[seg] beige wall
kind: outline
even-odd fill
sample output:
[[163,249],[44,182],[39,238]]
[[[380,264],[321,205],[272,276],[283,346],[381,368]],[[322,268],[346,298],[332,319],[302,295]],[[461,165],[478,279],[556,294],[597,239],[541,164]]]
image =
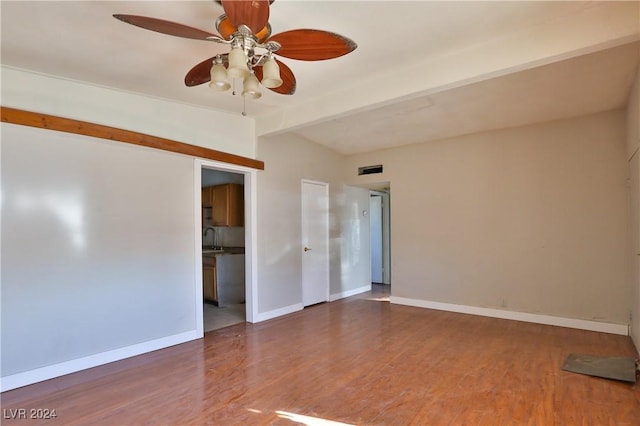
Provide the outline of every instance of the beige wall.
[[[2,347],[2,391],[202,337],[198,320],[197,273],[195,267],[196,225],[194,215],[194,159],[186,156],[127,144],[3,123],[0,148],[2,152],[2,287],[2,338],[7,344]],[[159,136],[249,157],[255,157],[255,122],[250,118],[0,66],[2,106],[67,117]],[[38,210],[32,219],[24,205]]]
[[[259,315],[298,305],[302,303],[301,284],[301,180],[306,179],[330,183],[330,293],[333,295],[370,284],[368,269],[369,261],[368,232],[364,235],[354,235],[353,231],[360,225],[363,218],[353,213],[368,207],[363,201],[368,204],[368,191],[358,188],[346,188],[343,183],[343,167],[344,157],[324,147],[291,134],[259,139],[257,156],[265,162],[265,170],[258,174],[258,281],[259,285],[258,304]],[[362,227],[368,230],[368,217]]]
[[147,96],[44,75],[4,66],[0,67],[2,104],[4,106],[80,120],[166,138],[178,141],[248,157],[255,158],[255,124],[253,119],[235,114],[227,113]]
[[639,174],[640,162],[640,68],[637,73],[634,85],[627,106],[627,158],[629,162],[629,198],[631,225],[631,248],[630,252],[631,262],[632,310],[631,334],[637,349],[640,348],[640,236],[640,178]]
[[[627,253],[629,233],[625,184],[625,119],[623,111],[618,111],[537,125],[478,134],[349,157],[347,163],[349,183],[360,184],[376,180],[391,181],[392,294],[398,297],[623,324],[627,323],[630,306],[630,267]],[[355,177],[357,166],[384,164],[384,175]]]

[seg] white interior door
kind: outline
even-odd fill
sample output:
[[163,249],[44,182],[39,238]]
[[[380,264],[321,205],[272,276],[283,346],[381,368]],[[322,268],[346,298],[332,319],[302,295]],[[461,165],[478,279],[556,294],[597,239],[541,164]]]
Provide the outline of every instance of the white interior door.
[[301,219],[302,227],[302,297],[303,305],[307,306],[329,300],[329,207],[328,184],[303,180],[302,185],[302,215]]

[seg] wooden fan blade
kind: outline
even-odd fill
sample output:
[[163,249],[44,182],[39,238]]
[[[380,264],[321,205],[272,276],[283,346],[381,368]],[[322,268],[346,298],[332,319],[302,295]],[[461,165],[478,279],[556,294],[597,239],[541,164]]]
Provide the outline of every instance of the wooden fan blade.
[[212,57],[203,61],[195,66],[186,74],[185,79],[185,85],[189,87],[197,86],[198,85],[209,82],[211,78],[210,75],[210,71],[213,64],[214,57]]
[[[296,88],[296,80],[294,74],[288,66],[282,62],[276,59],[276,61],[280,68],[280,76],[283,81],[282,85],[276,88],[268,89],[277,93],[287,95],[294,95]],[[255,74],[259,81],[262,81],[263,73],[262,66],[258,66],[253,68]]]
[[268,41],[275,41],[281,44],[282,48],[274,52],[277,55],[293,59],[309,61],[325,60],[339,57],[349,53],[357,48],[357,44],[350,39],[335,33],[320,30],[306,29],[297,29],[277,34],[269,38]]
[[205,40],[210,37],[218,38],[218,35],[177,23],[160,19],[134,15],[113,14],[114,17],[126,23],[146,29],[169,35],[186,38],[201,40]]
[[249,27],[253,34],[260,31],[267,25],[269,17],[269,0],[222,0],[222,5],[226,15],[234,26],[238,28],[242,25]]

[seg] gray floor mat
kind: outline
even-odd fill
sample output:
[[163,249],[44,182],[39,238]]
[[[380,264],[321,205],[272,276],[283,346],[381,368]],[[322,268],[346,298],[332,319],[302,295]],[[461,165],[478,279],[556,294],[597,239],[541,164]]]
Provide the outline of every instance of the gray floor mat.
[[619,357],[606,357],[581,354],[570,354],[565,361],[562,370],[599,377],[634,383],[636,382],[636,362],[633,358]]

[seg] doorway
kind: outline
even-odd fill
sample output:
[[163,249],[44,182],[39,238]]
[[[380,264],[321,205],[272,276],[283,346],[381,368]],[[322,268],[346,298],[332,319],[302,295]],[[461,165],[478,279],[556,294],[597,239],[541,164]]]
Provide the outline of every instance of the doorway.
[[[203,326],[205,332],[244,322],[246,317],[244,250],[245,246],[244,203],[240,200],[244,185],[244,174],[212,169],[201,169],[202,205],[202,245],[203,267]],[[217,199],[225,196],[230,189],[238,193],[231,213],[226,212],[231,207]],[[220,218],[216,223],[216,216],[226,214],[233,215],[236,219],[231,223],[220,223]],[[211,192],[218,194],[211,206]]]
[[370,235],[371,257],[371,281],[373,286],[378,286],[382,285],[387,286],[391,286],[391,277],[390,258],[391,254],[390,245],[390,193],[387,187],[383,190],[370,190]]
[[[254,297],[256,284],[255,229],[256,223],[255,212],[256,196],[255,192],[256,170],[222,163],[197,160],[194,174],[196,241],[196,324],[200,337],[206,332],[242,322],[253,322],[257,312],[257,305]],[[220,219],[221,211],[225,219]]]
[[327,183],[302,180],[302,206],[301,213],[302,235],[302,296],[303,306],[308,306],[329,300],[329,196]]

